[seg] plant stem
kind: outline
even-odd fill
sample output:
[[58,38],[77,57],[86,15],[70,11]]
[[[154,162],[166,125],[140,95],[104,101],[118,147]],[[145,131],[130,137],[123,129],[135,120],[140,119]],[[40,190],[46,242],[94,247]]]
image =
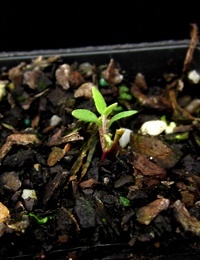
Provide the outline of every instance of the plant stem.
[[107,152],[103,151],[102,153],[101,160],[105,160],[107,156]]
[[109,148],[107,148],[107,143],[105,137],[105,135],[109,134],[108,133],[108,129],[107,125],[108,119],[104,116],[102,116],[101,121],[102,119],[102,124],[103,125],[99,126],[99,131],[100,141],[102,149],[102,151],[104,151]]
[[105,160],[108,154],[115,150],[116,150],[118,143],[119,140],[125,131],[125,129],[121,129],[123,128],[116,130],[114,139],[111,146],[107,149],[103,149],[102,147],[102,153],[101,160]]

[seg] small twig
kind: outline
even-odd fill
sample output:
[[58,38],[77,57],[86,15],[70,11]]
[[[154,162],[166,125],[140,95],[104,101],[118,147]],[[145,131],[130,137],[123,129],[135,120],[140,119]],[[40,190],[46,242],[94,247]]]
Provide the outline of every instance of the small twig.
[[182,75],[187,71],[188,67],[191,62],[193,58],[194,51],[199,40],[198,33],[198,28],[196,24],[191,24],[192,28],[190,35],[191,40],[190,41],[189,47],[187,51],[183,66],[182,73]]
[[81,181],[87,172],[88,169],[91,163],[96,147],[96,146],[98,142],[98,138],[94,139],[95,138],[91,138],[91,142],[89,142],[89,146],[88,153],[86,160],[86,161],[82,166],[81,176],[80,177],[79,182]]
[[70,171],[70,175],[73,176],[73,175],[77,175],[79,171],[82,167],[83,164],[84,166],[84,160],[87,155],[87,152],[91,150],[89,149],[93,149],[93,148],[97,143],[96,139],[97,141],[98,139],[96,137],[97,133],[98,133],[96,125],[93,125],[93,132],[91,136],[87,141],[88,142],[84,143],[81,149],[81,153],[80,154],[74,163]]

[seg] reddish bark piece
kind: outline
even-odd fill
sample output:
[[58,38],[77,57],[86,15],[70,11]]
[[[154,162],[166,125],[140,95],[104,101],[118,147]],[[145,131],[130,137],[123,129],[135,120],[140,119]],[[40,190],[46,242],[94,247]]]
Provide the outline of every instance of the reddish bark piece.
[[158,166],[162,167],[165,169],[173,167],[179,160],[182,154],[180,150],[176,149],[163,141],[158,137],[153,136],[149,136],[137,134],[131,134],[130,143],[132,150],[137,153],[145,155],[153,159],[155,163],[156,162]]

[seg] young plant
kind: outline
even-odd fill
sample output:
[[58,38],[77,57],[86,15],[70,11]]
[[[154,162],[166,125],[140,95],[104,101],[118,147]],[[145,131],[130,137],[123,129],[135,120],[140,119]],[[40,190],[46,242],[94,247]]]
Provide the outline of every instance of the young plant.
[[95,123],[98,127],[102,152],[102,159],[105,159],[106,155],[113,150],[116,146],[120,138],[124,132],[124,129],[120,129],[116,130],[115,135],[113,140],[112,141],[112,136],[110,132],[110,128],[113,123],[118,120],[124,118],[128,117],[138,112],[134,110],[125,111],[118,113],[111,117],[110,116],[114,109],[118,104],[117,102],[112,104],[108,106],[107,105],[104,98],[98,89],[94,86],[92,88],[93,99],[97,111],[100,115],[99,118],[96,114],[89,110],[85,109],[77,109],[72,112],[72,115],[76,118],[83,121],[87,122],[91,122]]

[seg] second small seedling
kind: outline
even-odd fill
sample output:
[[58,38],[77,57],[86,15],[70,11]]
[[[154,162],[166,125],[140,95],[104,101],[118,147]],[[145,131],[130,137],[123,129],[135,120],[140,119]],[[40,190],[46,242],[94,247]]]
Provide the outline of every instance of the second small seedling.
[[77,109],[72,112],[72,115],[76,118],[83,121],[88,122],[92,122],[96,124],[98,126],[101,146],[102,148],[102,159],[105,159],[106,155],[111,151],[118,142],[120,138],[124,132],[124,129],[120,129],[116,130],[116,132],[113,140],[112,141],[112,136],[109,130],[112,124],[117,120],[131,116],[137,113],[137,112],[138,111],[134,110],[125,111],[118,113],[111,117],[109,117],[113,111],[114,109],[118,104],[117,102],[112,104],[108,106],[107,105],[104,98],[101,93],[97,88],[97,87],[93,86],[92,89],[93,98],[97,112],[101,115],[99,117],[94,113],[91,111],[87,109]]

